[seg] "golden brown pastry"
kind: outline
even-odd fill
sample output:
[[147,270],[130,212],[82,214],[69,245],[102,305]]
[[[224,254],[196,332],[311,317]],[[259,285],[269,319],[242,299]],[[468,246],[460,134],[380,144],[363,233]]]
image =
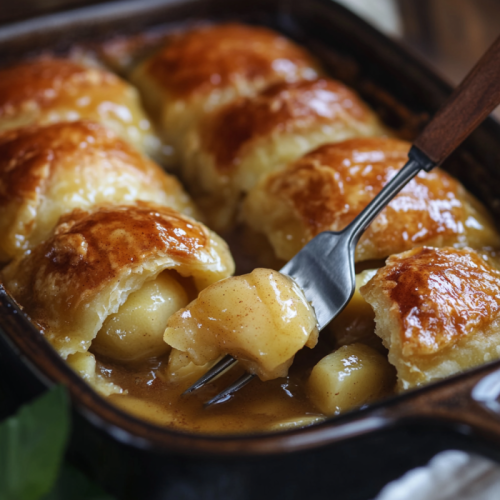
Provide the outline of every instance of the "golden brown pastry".
[[496,358],[500,357],[500,271],[472,249],[436,248],[423,247],[390,257],[386,265],[359,291],[375,311],[376,333],[389,350],[389,361],[397,368],[399,389],[404,390],[435,381]]
[[[318,336],[314,311],[297,285],[290,278],[275,271],[264,269],[256,269],[250,274],[229,278],[206,288],[188,307],[180,310],[169,319],[164,338],[165,342],[174,348],[172,359],[179,364],[178,351],[187,354],[186,363],[190,361],[196,365],[205,365],[228,353],[238,359],[248,372],[257,374],[262,381],[286,376],[296,352],[305,346],[312,348],[316,345]],[[178,365],[171,371],[181,369]]]
[[150,156],[159,156],[160,141],[154,134],[152,127],[141,106],[137,92],[133,87],[109,71],[96,67],[92,67],[67,59],[50,58],[33,60],[0,70],[0,131],[36,124],[42,125],[65,121],[88,119],[102,123],[135,147]]
[[139,199],[170,206],[190,216],[196,215],[196,209],[176,179],[164,173],[157,165],[140,154],[110,131],[99,124],[85,121],[76,121],[43,126],[34,126],[0,133],[0,235],[0,263],[22,254],[48,237],[61,215],[75,208],[87,209],[93,205],[105,202],[116,203],[129,203]]
[[193,130],[186,142],[186,158],[182,173],[189,189],[202,206],[207,206],[209,216],[214,227],[223,229],[231,218],[241,194],[249,191],[266,174],[282,169],[290,162],[324,142],[336,142],[352,137],[382,135],[385,131],[374,114],[353,91],[337,81],[326,79],[278,84],[268,88],[255,97],[237,101],[208,116],[197,129]]
[[88,351],[96,337],[102,337],[92,348],[93,352],[121,361],[135,361],[164,354],[168,347],[161,341],[168,317],[176,306],[184,306],[203,288],[232,274],[234,267],[231,256],[224,242],[200,223],[169,208],[152,203],[137,202],[137,204],[120,206],[105,205],[88,212],[77,209],[61,218],[53,237],[33,249],[31,253],[7,266],[1,275],[8,291],[22,306],[29,316],[41,326],[43,333],[63,358]]
[[[339,231],[351,222],[405,163],[410,144],[400,140],[384,138],[363,138],[325,145],[299,159],[281,172],[269,175],[248,195],[243,208],[243,219],[250,227],[267,235],[278,257],[288,260],[316,235],[325,230]],[[429,173],[422,172],[403,189],[375,220],[361,238],[356,249],[356,261],[379,259],[421,245],[444,246],[499,247],[500,237],[484,207],[463,188],[459,182],[440,169],[435,169]]]
[[179,161],[178,150],[189,127],[206,113],[241,96],[253,95],[266,86],[279,81],[294,81],[313,78],[318,75],[317,64],[306,51],[277,33],[262,27],[248,26],[236,23],[199,27],[171,36],[165,47],[139,66],[131,76],[141,93],[147,110],[157,119],[165,140],[172,149],[172,163]]

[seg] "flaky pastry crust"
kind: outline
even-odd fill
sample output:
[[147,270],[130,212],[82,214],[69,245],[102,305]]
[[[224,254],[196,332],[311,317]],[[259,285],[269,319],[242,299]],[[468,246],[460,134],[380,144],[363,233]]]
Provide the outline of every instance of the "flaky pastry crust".
[[483,363],[500,356],[500,271],[487,258],[470,249],[420,247],[389,258],[386,264],[359,292],[375,311],[376,333],[389,350],[389,361],[397,368],[399,389],[406,389],[432,382]]
[[103,123],[136,148],[151,156],[158,156],[160,144],[153,131],[152,127],[141,106],[137,92],[133,87],[112,73],[101,68],[87,66],[68,59],[46,58],[28,61],[0,70],[0,131],[36,124],[42,125],[64,121],[87,119]]
[[151,203],[139,202],[134,206],[101,206],[90,212],[76,210],[61,218],[53,237],[40,245],[22,259],[13,262],[5,268],[2,275],[3,281],[10,294],[22,305],[31,318],[41,326],[46,337],[64,358],[71,354],[87,351],[107,316],[116,312],[131,293],[139,289],[147,281],[155,279],[163,270],[171,269],[186,277],[191,276],[199,290],[234,273],[234,264],[224,241],[200,223],[169,208]]
[[201,93],[208,94],[212,89],[254,85],[258,88],[278,80],[295,81],[314,74],[316,63],[307,51],[278,33],[263,27],[244,25],[236,22],[196,28],[172,36],[165,47],[152,57],[147,63],[147,71],[152,78],[160,84],[162,88],[176,96],[181,96],[189,98]]
[[234,23],[228,23],[196,28],[170,36],[165,47],[141,64],[133,73],[132,79],[141,91],[147,108],[158,120],[166,141],[175,149],[179,149],[182,137],[190,126],[206,113],[241,96],[251,96],[267,86],[280,81],[294,81],[314,78],[319,74],[318,65],[308,52],[277,33],[265,28]]
[[234,211],[234,207],[242,192],[248,192],[263,175],[282,169],[290,162],[324,142],[335,142],[354,137],[382,135],[386,132],[373,112],[360,99],[354,92],[339,82],[327,79],[293,83],[282,83],[269,87],[254,98],[242,99],[219,110],[208,116],[199,127],[187,139],[186,161],[183,167],[183,175],[190,189],[201,203],[210,202],[228,207],[227,211]]
[[[410,144],[404,141],[386,138],[359,138],[320,147],[291,164],[284,170],[268,176],[248,195],[243,208],[243,219],[254,229],[265,234],[273,246],[278,257],[288,260],[316,235],[325,230],[339,231],[349,224],[406,162]],[[384,258],[420,245],[443,246],[499,247],[500,238],[491,219],[482,205],[465,190],[458,181],[440,169],[435,169],[429,173],[422,172],[395,197],[362,236],[356,248],[356,261]]]
[[172,207],[191,216],[197,216],[196,209],[178,181],[172,176],[167,175],[154,163],[143,156],[100,124],[86,121],[60,123],[46,126],[34,126],[0,133],[0,234],[0,263],[19,256],[48,237],[62,214],[77,208],[88,209],[93,205],[105,202],[114,203],[129,203],[136,200],[151,201]]

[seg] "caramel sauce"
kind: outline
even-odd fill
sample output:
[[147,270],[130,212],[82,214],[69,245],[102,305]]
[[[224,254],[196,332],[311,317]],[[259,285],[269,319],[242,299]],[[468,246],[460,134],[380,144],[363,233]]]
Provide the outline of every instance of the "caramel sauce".
[[331,351],[330,346],[320,341],[317,347],[313,350],[306,348],[298,352],[287,377],[275,379],[264,383],[257,378],[224,403],[205,409],[203,404],[238,378],[243,372],[241,368],[237,367],[209,384],[204,389],[187,397],[181,397],[181,394],[191,383],[170,383],[163,380],[160,375],[167,360],[154,360],[139,366],[126,366],[103,360],[99,363],[99,370],[107,379],[127,390],[129,395],[112,395],[108,400],[119,407],[154,423],[171,427],[182,431],[219,434],[238,433],[251,433],[276,430],[304,422],[309,424],[324,418],[309,400],[306,391],[306,382],[313,367],[320,359]]

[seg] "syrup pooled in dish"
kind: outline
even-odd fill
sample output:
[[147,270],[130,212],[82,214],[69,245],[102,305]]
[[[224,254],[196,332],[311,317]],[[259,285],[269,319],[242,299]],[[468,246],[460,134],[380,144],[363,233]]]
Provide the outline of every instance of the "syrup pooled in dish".
[[[167,361],[155,365],[156,371],[134,373],[134,383],[118,368],[113,368],[113,381],[128,390],[128,395],[115,395],[109,400],[121,408],[154,422],[188,431],[218,433],[251,432],[266,430],[279,430],[308,425],[323,420],[323,415],[309,402],[306,384],[312,353],[314,359],[324,351],[324,346],[317,346],[317,332],[314,312],[294,282],[278,272],[266,269],[256,269],[250,274],[226,279],[205,288],[193,302],[170,317],[165,333],[165,340],[174,347]],[[209,384],[201,391],[184,398],[181,393],[226,352],[239,359],[238,366]],[[206,411],[202,403],[242,374],[244,369],[257,374],[261,377],[245,388],[244,393]],[[156,391],[146,390],[147,384],[151,384]],[[294,357],[298,358],[290,369]]]
[[154,157],[158,155],[160,143],[154,134],[149,120],[142,109],[137,91],[132,86],[109,71],[96,67],[90,67],[68,59],[47,58],[28,61],[0,70],[0,131],[13,129],[35,124],[42,125],[60,122],[87,119],[99,122],[114,131],[119,136],[144,153]]
[[138,67],[132,75],[132,79],[139,89],[147,109],[159,124],[166,142],[172,149],[172,163],[178,162],[181,157],[179,151],[188,129],[192,126],[205,114],[241,96],[251,96],[270,84],[282,81],[290,82],[317,77],[319,70],[314,58],[305,50],[279,34],[263,27],[248,26],[236,23],[229,23],[191,29],[169,37],[164,47]]
[[[11,294],[23,307],[27,313],[42,329],[43,333],[63,358],[88,351],[94,339],[99,336],[95,351],[120,361],[162,355],[168,350],[162,341],[166,322],[158,328],[158,323],[167,318],[177,306],[182,307],[203,288],[232,274],[234,265],[225,243],[217,236],[201,224],[169,208],[151,203],[139,202],[135,206],[111,205],[97,207],[91,212],[76,210],[63,217],[56,228],[54,236],[38,246],[23,258],[12,262],[2,271],[3,282]],[[122,344],[119,349],[113,349],[113,344]]]
[[297,285],[289,278],[275,271],[263,269],[256,269],[250,274],[228,278],[212,285],[201,292],[197,299],[169,319],[164,338],[165,342],[177,350],[187,354],[187,358],[196,365],[204,365],[226,354],[233,355],[248,372],[257,374],[262,381],[286,376],[296,353],[305,346],[312,348],[316,345],[318,333],[316,326],[316,319],[312,308]]
[[185,161],[181,173],[190,191],[201,206],[207,206],[211,223],[214,227],[224,229],[229,225],[242,194],[248,192],[264,175],[284,168],[287,164],[321,144],[340,141],[353,137],[384,135],[385,130],[376,116],[355,92],[339,82],[325,78],[316,80],[277,84],[267,88],[256,96],[238,100],[207,116],[198,127],[193,129],[186,139]]
[[86,121],[75,121],[43,126],[34,126],[0,132],[0,234],[0,262],[5,262],[24,253],[49,237],[60,216],[76,208],[87,209],[98,203],[130,203],[137,200],[150,201],[172,207],[190,216],[197,216],[197,210],[175,177],[167,175],[157,165],[140,154],[110,131],[99,124]]
[[500,272],[497,266],[471,249],[437,248],[422,247],[390,257],[384,267],[359,291],[375,311],[376,332],[389,351],[389,361],[397,368],[399,389],[404,390],[432,382],[500,357]]
[[[243,208],[243,220],[254,229],[265,234],[271,243],[278,257],[288,260],[316,235],[325,230],[339,231],[351,222],[406,162],[410,144],[401,140],[382,138],[365,138],[324,145],[299,159],[284,170],[268,176],[248,195]],[[405,187],[387,206],[364,233],[356,248],[356,261],[380,259],[421,245],[442,246],[500,247],[500,239],[492,221],[485,208],[453,178],[439,168],[428,173],[422,172]]]

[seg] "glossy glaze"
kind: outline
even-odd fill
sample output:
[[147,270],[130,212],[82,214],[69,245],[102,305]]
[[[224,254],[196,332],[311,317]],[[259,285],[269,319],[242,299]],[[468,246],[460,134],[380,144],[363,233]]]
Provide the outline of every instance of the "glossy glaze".
[[385,268],[378,273],[372,286],[380,282],[398,308],[398,314],[403,325],[401,339],[404,354],[430,354],[442,350],[457,342],[461,338],[492,323],[500,314],[500,272],[482,259],[477,253],[467,250],[419,248],[405,254],[390,257]]
[[142,99],[149,113],[157,122],[168,151],[167,163],[184,174],[186,155],[190,154],[192,140],[187,139],[188,132],[192,131],[206,115],[242,96],[252,96],[267,86],[278,82],[317,78],[319,70],[313,57],[304,50],[277,33],[262,27],[256,27],[235,23],[194,28],[168,37],[158,52],[138,65],[132,73],[131,78],[140,91]]
[[275,32],[265,28],[234,23],[229,23],[197,28],[172,36],[165,48],[159,51],[147,64],[147,72],[158,84],[176,97],[188,98],[199,93],[208,93],[216,89],[231,86],[262,85],[263,81],[269,83],[282,80],[291,81],[315,76],[316,63],[313,58],[307,51]]
[[[406,162],[410,144],[401,140],[382,138],[360,138],[323,146],[301,158],[282,171],[269,176],[251,192],[245,203],[244,215],[251,226],[267,235],[279,257],[289,259],[313,237],[325,230],[339,231],[349,224]],[[424,244],[440,246],[447,245],[482,247],[500,246],[500,239],[492,221],[478,201],[466,192],[459,182],[439,168],[429,173],[422,172],[395,197],[361,237],[356,249],[356,261],[378,259]]]
[[354,92],[338,82],[326,79],[272,85],[254,97],[237,100],[209,114],[187,136],[185,144],[185,160],[182,172],[187,185],[195,199],[208,215],[208,220],[217,231],[226,231],[232,227],[239,202],[244,194],[254,187],[264,175],[284,169],[286,165],[322,144],[344,140],[348,138],[383,135],[386,131],[373,112]]
[[87,121],[78,121],[17,129],[0,133],[0,230],[4,236],[0,244],[0,261],[5,261],[14,256],[18,256],[47,238],[61,215],[75,208],[87,209],[93,205],[105,202],[114,203],[125,203],[137,200],[152,201],[172,207],[186,214],[196,216],[197,211],[177,179],[163,172],[157,165],[140,154],[110,131],[99,124]]
[[438,248],[422,247],[389,258],[386,265],[359,291],[375,311],[376,332],[389,350],[389,361],[397,368],[399,389],[403,390],[441,379],[499,357],[500,329],[500,270],[490,255],[481,255],[470,249]]
[[91,102],[85,92],[90,90],[106,92],[112,90],[120,94],[124,91],[126,84],[113,74],[96,68],[88,68],[76,62],[66,59],[38,59],[33,61],[25,62],[2,70],[0,82],[0,104],[1,116],[5,118],[19,110],[23,106],[30,102],[42,109],[50,107],[70,108],[74,106],[85,109],[85,102],[77,103],[78,99],[87,98],[87,106],[94,112],[98,112],[98,102]]
[[231,435],[246,433],[257,434],[266,431],[286,430],[309,425],[323,420],[324,416],[309,400],[306,388],[306,382],[312,367],[319,357],[328,353],[328,346],[323,345],[313,351],[306,349],[299,352],[287,376],[264,382],[256,378],[236,397],[229,398],[225,403],[206,410],[203,405],[206,401],[243,374],[241,367],[230,371],[211,383],[203,390],[188,397],[182,397],[181,393],[199,376],[190,366],[190,374],[171,378],[165,359],[140,366],[125,367],[107,360],[101,360],[100,368],[107,381],[111,381],[128,391],[128,395],[114,395],[107,399],[112,404],[146,421],[175,430],[185,431],[193,435],[206,434]]
[[112,73],[101,68],[87,66],[68,59],[43,58],[25,62],[0,70],[0,131],[33,124],[45,124],[82,119],[89,119],[103,123],[137,148],[151,155],[156,155],[160,144],[155,137],[149,120],[143,112],[135,89]]
[[320,79],[313,81],[304,81],[292,84],[282,83],[268,88],[255,98],[242,100],[226,107],[214,116],[206,125],[202,134],[204,147],[215,159],[216,168],[222,173],[229,173],[234,170],[244,147],[260,137],[267,136],[273,133],[283,133],[310,128],[312,124],[331,124],[337,122],[359,122],[368,124],[372,119],[371,112],[353,91],[338,81],[326,79]]

